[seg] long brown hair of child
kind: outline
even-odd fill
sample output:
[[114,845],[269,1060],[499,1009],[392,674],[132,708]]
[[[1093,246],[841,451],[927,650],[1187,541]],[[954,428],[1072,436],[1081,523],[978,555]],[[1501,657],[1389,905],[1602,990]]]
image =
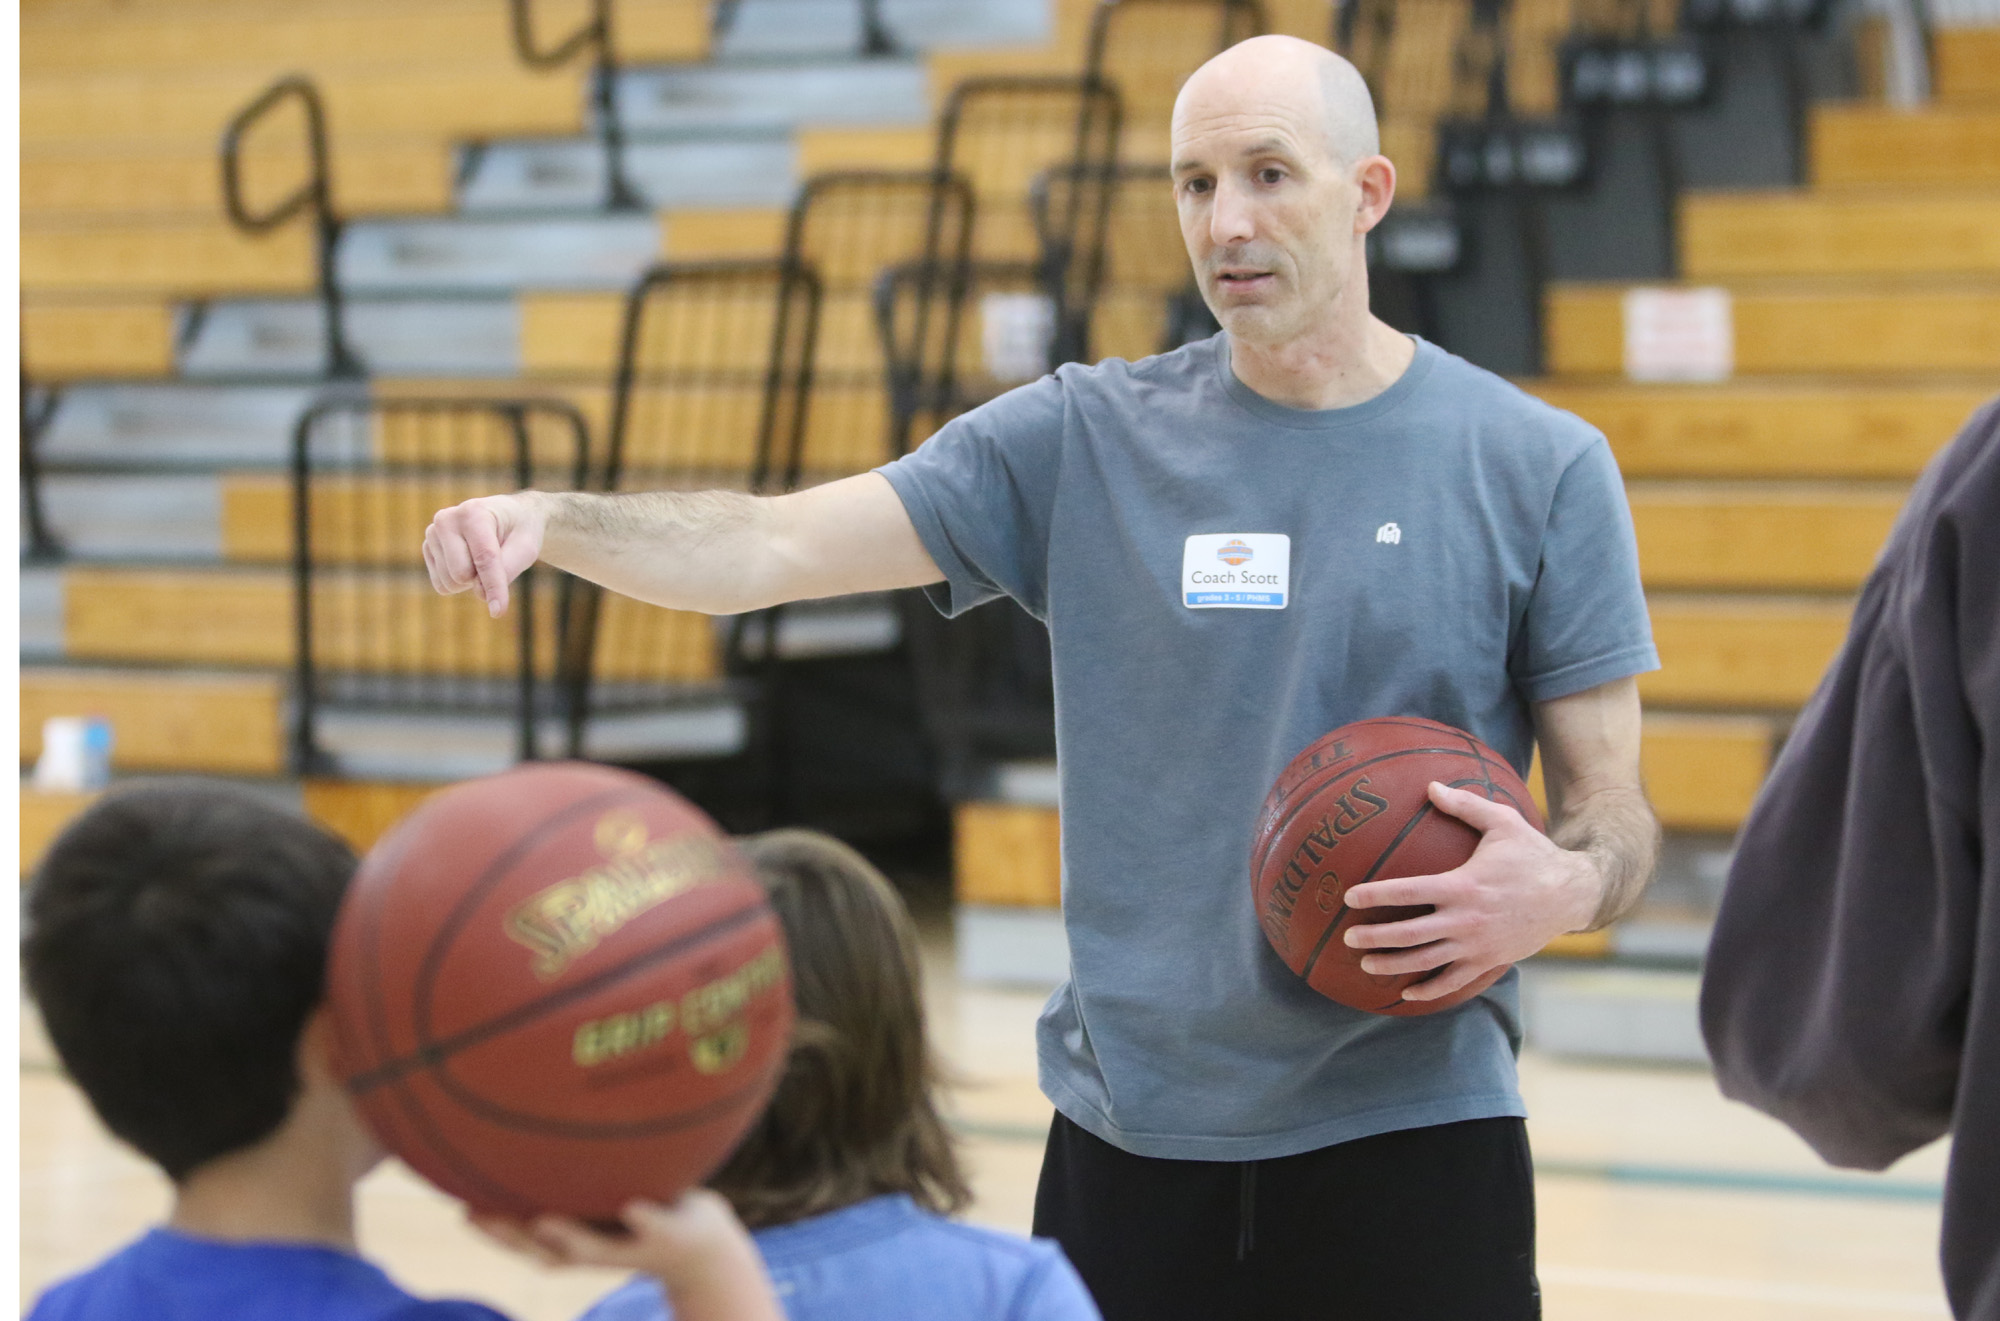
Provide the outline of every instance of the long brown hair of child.
[[751,1229],[791,1223],[885,1194],[905,1193],[924,1209],[946,1216],[967,1205],[971,1195],[950,1135],[932,1097],[939,1076],[927,1046],[916,935],[906,907],[889,882],[855,849],[817,832],[784,828],[737,841],[767,889],[789,945],[798,1019],[785,1069],[769,1107],[711,1182]]

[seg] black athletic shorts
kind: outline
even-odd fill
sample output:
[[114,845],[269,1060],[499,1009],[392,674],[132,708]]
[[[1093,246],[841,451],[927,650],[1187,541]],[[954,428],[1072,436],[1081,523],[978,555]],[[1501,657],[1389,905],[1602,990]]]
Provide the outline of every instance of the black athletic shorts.
[[1106,1321],[1534,1321],[1541,1313],[1535,1269],[1533,1170],[1523,1120],[1483,1119],[1387,1133],[1285,1158],[1253,1162],[1177,1160],[1132,1155],[1100,1140],[1058,1113],[1052,1123],[1035,1205],[1034,1234],[1057,1239],[1094,1295]]

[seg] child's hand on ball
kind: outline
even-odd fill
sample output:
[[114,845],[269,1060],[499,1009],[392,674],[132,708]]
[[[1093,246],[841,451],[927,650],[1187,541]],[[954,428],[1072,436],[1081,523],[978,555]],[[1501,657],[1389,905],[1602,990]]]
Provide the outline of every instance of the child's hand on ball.
[[755,1245],[725,1199],[709,1190],[696,1187],[669,1205],[635,1200],[622,1211],[625,1233],[605,1232],[572,1218],[545,1216],[527,1224],[498,1217],[473,1215],[473,1224],[505,1246],[535,1257],[550,1266],[600,1266],[639,1271],[659,1278],[678,1321],[784,1321]]

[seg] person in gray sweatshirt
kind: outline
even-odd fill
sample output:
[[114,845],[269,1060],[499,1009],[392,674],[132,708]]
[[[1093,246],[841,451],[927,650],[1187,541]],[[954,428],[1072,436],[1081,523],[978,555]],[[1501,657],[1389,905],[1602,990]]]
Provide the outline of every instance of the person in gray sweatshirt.
[[1787,742],[1742,832],[1708,955],[1701,997],[1702,1026],[1723,1092],[1787,1122],[1833,1165],[1877,1169],[1950,1131],[1954,1136],[1944,1197],[1942,1264],[1949,1303],[1961,1321],[2000,1321],[2000,399],[1981,408],[1921,477],[1862,593],[1848,640]]

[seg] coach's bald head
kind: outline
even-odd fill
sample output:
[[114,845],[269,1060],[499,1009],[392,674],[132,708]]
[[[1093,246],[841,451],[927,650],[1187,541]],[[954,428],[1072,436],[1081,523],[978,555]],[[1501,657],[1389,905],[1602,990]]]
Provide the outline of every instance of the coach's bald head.
[[1380,153],[1379,130],[1367,85],[1351,63],[1323,47],[1288,36],[1263,36],[1243,41],[1214,57],[1190,76],[1176,100],[1172,121],[1173,173],[1183,236],[1204,296],[1233,339],[1274,347],[1311,335],[1331,318],[1367,317],[1364,236],[1387,211],[1394,190],[1394,168]]
[[1213,57],[1188,78],[1175,102],[1174,123],[1177,134],[1185,116],[1194,121],[1248,102],[1279,113],[1292,112],[1303,125],[1317,117],[1329,156],[1344,166],[1380,152],[1379,132],[1373,101],[1365,80],[1351,62],[1322,46],[1291,36],[1267,35],[1247,39]]

